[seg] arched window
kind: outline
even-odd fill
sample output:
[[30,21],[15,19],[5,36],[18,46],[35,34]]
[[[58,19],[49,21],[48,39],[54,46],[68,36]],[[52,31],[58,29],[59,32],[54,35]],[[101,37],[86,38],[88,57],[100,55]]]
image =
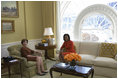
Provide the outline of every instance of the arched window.
[[[59,1],[58,4],[58,17],[57,34],[58,47],[59,49],[62,44],[63,40],[63,34],[67,33],[70,34],[71,40],[76,41],[74,40],[81,41],[79,40],[86,41],[87,41],[88,38],[88,41],[96,41],[94,42],[100,41],[109,42],[116,41],[116,34],[117,18],[116,11],[117,13],[117,1],[112,2],[109,0],[101,0],[103,1],[95,0],[89,1],[89,2],[85,0],[79,0],[77,1]],[[92,30],[89,29],[91,28]]]
[[106,18],[108,17],[102,14],[94,13],[95,14],[87,15],[88,16],[84,18],[81,24],[81,30],[80,28],[81,34],[80,33],[81,37],[81,40],[84,41],[96,41],[107,42],[111,42],[113,39],[113,25],[112,21],[108,18]]
[[114,42],[116,41],[117,27],[117,16],[113,9],[112,9],[109,7],[105,5],[101,4],[97,4],[90,6],[83,10],[77,18],[75,25],[74,31],[75,31],[74,35],[75,35],[76,40],[85,41],[89,41],[104,42]]

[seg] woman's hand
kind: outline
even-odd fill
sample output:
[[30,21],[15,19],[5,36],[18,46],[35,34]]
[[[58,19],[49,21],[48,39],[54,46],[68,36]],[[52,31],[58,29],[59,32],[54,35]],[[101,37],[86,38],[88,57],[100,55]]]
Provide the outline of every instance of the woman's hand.
[[64,52],[64,48],[63,47],[60,51],[60,52]]
[[66,48],[63,48],[59,51],[62,52],[66,52]]

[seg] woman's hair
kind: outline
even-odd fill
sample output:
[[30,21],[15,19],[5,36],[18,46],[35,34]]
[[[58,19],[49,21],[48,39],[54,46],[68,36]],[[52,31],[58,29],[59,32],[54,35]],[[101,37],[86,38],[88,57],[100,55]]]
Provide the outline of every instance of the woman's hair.
[[69,34],[64,34],[63,39],[65,41],[66,41],[65,38],[65,36],[68,36],[68,41],[70,41],[70,37]]
[[23,43],[23,42],[27,41],[28,44],[28,40],[26,39],[22,39],[21,42],[22,45]]

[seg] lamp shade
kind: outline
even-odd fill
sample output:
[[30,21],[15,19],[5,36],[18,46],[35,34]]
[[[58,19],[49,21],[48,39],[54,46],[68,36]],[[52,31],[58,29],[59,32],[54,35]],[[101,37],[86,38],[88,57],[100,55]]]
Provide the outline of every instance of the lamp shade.
[[44,36],[51,35],[53,35],[52,28],[50,27],[46,28],[44,30]]

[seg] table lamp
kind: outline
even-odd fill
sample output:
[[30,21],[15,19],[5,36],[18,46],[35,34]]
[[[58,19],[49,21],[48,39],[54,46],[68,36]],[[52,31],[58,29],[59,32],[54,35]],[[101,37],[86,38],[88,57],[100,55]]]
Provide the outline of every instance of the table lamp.
[[50,27],[46,28],[44,30],[44,36],[48,36],[48,43],[50,46],[51,39],[51,35],[53,35],[52,28]]

